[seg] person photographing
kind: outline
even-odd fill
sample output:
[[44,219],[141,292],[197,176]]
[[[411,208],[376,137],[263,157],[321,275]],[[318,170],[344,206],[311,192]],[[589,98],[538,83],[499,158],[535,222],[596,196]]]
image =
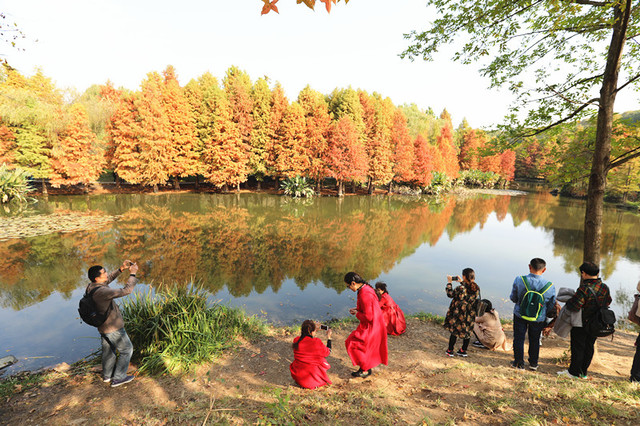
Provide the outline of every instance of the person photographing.
[[[98,328],[101,337],[102,355],[102,378],[105,383],[110,383],[110,387],[116,387],[130,382],[135,379],[133,375],[127,375],[128,366],[133,352],[133,346],[124,328],[124,321],[120,309],[114,300],[130,294],[137,282],[136,274],[138,270],[138,265],[130,260],[125,260],[120,268],[108,274],[102,266],[96,264],[88,269],[88,277],[91,281],[85,290],[87,294],[94,290],[92,297],[98,312],[106,313],[106,319]],[[109,287],[110,283],[118,277],[125,270],[129,270],[129,276],[124,287],[117,289]]]
[[[331,342],[332,330],[329,328],[311,320],[305,320],[301,326],[301,335],[295,338],[292,346],[294,354],[294,360],[290,365],[290,372],[292,377],[297,384],[303,388],[312,389],[331,384],[327,372],[330,367],[326,360],[331,352]],[[327,331],[327,342],[326,346],[322,343],[321,339],[316,337],[317,329],[323,329]]]
[[[445,355],[454,357],[454,348],[457,338],[462,338],[463,342],[462,346],[455,354],[462,357],[467,357],[467,351],[476,316],[476,308],[480,290],[478,285],[475,282],[475,273],[473,269],[469,268],[465,268],[462,272],[462,282],[460,276],[454,276],[448,275],[445,289],[447,296],[452,299],[450,306],[445,317],[444,328],[451,333],[448,348]],[[452,281],[461,281],[460,285],[454,289]]]

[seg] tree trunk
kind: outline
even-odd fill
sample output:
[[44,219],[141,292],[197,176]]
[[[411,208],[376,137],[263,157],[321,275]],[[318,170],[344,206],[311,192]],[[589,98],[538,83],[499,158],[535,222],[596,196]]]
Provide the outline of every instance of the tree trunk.
[[261,180],[257,180],[257,191],[261,191],[261,182],[262,184]]
[[154,193],[158,193],[159,191],[158,186],[157,184],[153,184],[153,191]]
[[344,184],[342,180],[339,180],[338,183],[338,197],[343,197],[344,195],[344,188],[343,186]]
[[[606,176],[609,169],[613,115],[620,64],[629,20],[631,5],[630,0],[615,6],[613,32],[608,53],[600,94],[596,133],[596,138],[587,194],[587,202],[584,226],[584,243],[583,260],[600,264],[604,192],[606,185]],[[619,7],[625,7],[624,11]]]
[[178,177],[176,176],[174,176],[174,189],[178,190],[180,189],[179,180],[178,182]]
[[374,188],[373,181],[370,177],[368,181],[368,186],[367,191],[369,195],[372,195],[374,191]]
[[46,185],[45,180],[44,178],[41,179],[42,189],[42,194],[46,196],[47,195],[48,195],[47,189]]
[[240,183],[237,183],[236,188],[236,192],[239,193],[240,193]]
[[196,175],[195,178],[195,189],[198,190],[199,188],[199,175]]
[[228,185],[225,183],[222,188],[222,191],[225,193],[229,192],[228,191]]
[[118,174],[114,172],[115,179],[116,183],[116,186],[119,188],[121,188],[121,179]]

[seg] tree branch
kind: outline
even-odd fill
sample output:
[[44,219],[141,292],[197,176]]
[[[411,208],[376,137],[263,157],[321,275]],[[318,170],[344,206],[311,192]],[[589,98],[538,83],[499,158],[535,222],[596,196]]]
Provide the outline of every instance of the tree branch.
[[611,3],[612,2],[605,1],[585,0],[574,0],[575,3],[585,5],[597,6],[601,7],[610,5]]
[[636,158],[640,157],[640,147],[635,148],[635,149],[624,154],[614,161],[610,161],[607,167],[607,171],[608,171],[623,164]]
[[632,83],[640,78],[640,74],[638,74],[629,80],[624,84],[615,90],[614,93],[616,93],[623,89],[628,85]]
[[581,111],[591,105],[599,101],[601,98],[593,98],[588,101],[575,110],[570,114],[566,117],[555,122],[541,129],[536,130],[528,134],[521,135],[521,137],[530,137],[535,136],[544,132],[552,128],[569,120],[577,115]]

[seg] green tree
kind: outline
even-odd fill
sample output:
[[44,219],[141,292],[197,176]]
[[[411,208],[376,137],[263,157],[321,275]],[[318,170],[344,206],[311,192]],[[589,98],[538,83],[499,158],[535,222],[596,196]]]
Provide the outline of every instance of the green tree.
[[252,174],[257,178],[259,190],[264,176],[267,171],[267,150],[272,138],[272,134],[270,125],[272,94],[266,78],[260,78],[254,83],[251,94],[253,104],[252,117],[253,126],[250,139],[251,153],[249,164]]
[[[492,87],[507,85],[516,96],[516,105],[507,122],[509,129],[517,136],[535,135],[557,125],[586,115],[590,109],[597,108],[597,127],[592,159],[584,226],[584,260],[599,262],[602,233],[603,201],[607,173],[613,166],[622,164],[640,155],[639,151],[631,151],[614,162],[610,159],[611,133],[616,95],[621,90],[640,81],[640,42],[640,6],[629,0],[531,0],[520,2],[502,0],[480,3],[473,0],[428,0],[427,5],[435,7],[439,16],[425,32],[414,31],[406,36],[413,41],[402,57],[433,59],[435,52],[461,38],[465,40],[452,58],[465,63],[477,61],[484,63],[480,73],[490,78]],[[523,120],[519,120],[520,109],[529,111]]]

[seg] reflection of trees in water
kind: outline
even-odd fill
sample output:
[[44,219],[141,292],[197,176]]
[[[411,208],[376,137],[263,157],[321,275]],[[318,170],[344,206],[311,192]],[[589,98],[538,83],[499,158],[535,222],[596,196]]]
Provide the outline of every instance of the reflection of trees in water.
[[[423,244],[435,245],[446,230],[450,239],[484,225],[493,211],[501,222],[509,213],[516,227],[525,222],[552,232],[555,254],[564,258],[566,271],[573,272],[582,259],[582,223],[585,204],[543,194],[532,196],[477,196],[466,198],[448,198],[441,202],[401,197],[346,197],[342,199],[317,199],[303,203],[291,202],[282,197],[253,194],[214,196],[206,194],[187,194],[179,197],[140,195],[100,198],[77,197],[63,203],[49,203],[47,207],[88,209],[93,208],[119,217],[112,230],[59,234],[0,243],[0,304],[18,309],[40,301],[56,290],[68,297],[73,289],[86,283],[86,268],[92,264],[102,264],[109,268],[117,265],[124,257],[139,261],[145,282],[185,283],[194,278],[214,293],[226,287],[233,296],[245,296],[254,291],[261,294],[270,289],[276,293],[286,279],[292,279],[301,290],[311,283],[320,283],[339,292],[344,290],[343,277],[345,272],[354,269],[370,280],[388,271]],[[611,209],[605,212],[603,271],[607,275],[622,256],[638,260],[638,217]]]
[[66,298],[70,297],[72,292],[78,285],[78,278],[86,268],[87,261],[95,258],[104,259],[106,252],[105,238],[111,241],[112,237],[106,237],[105,233],[83,231],[72,234],[61,233],[35,237],[15,241],[5,242],[0,245],[0,254],[3,266],[0,270],[0,305],[20,309],[32,305],[45,299],[54,292],[59,292]]

